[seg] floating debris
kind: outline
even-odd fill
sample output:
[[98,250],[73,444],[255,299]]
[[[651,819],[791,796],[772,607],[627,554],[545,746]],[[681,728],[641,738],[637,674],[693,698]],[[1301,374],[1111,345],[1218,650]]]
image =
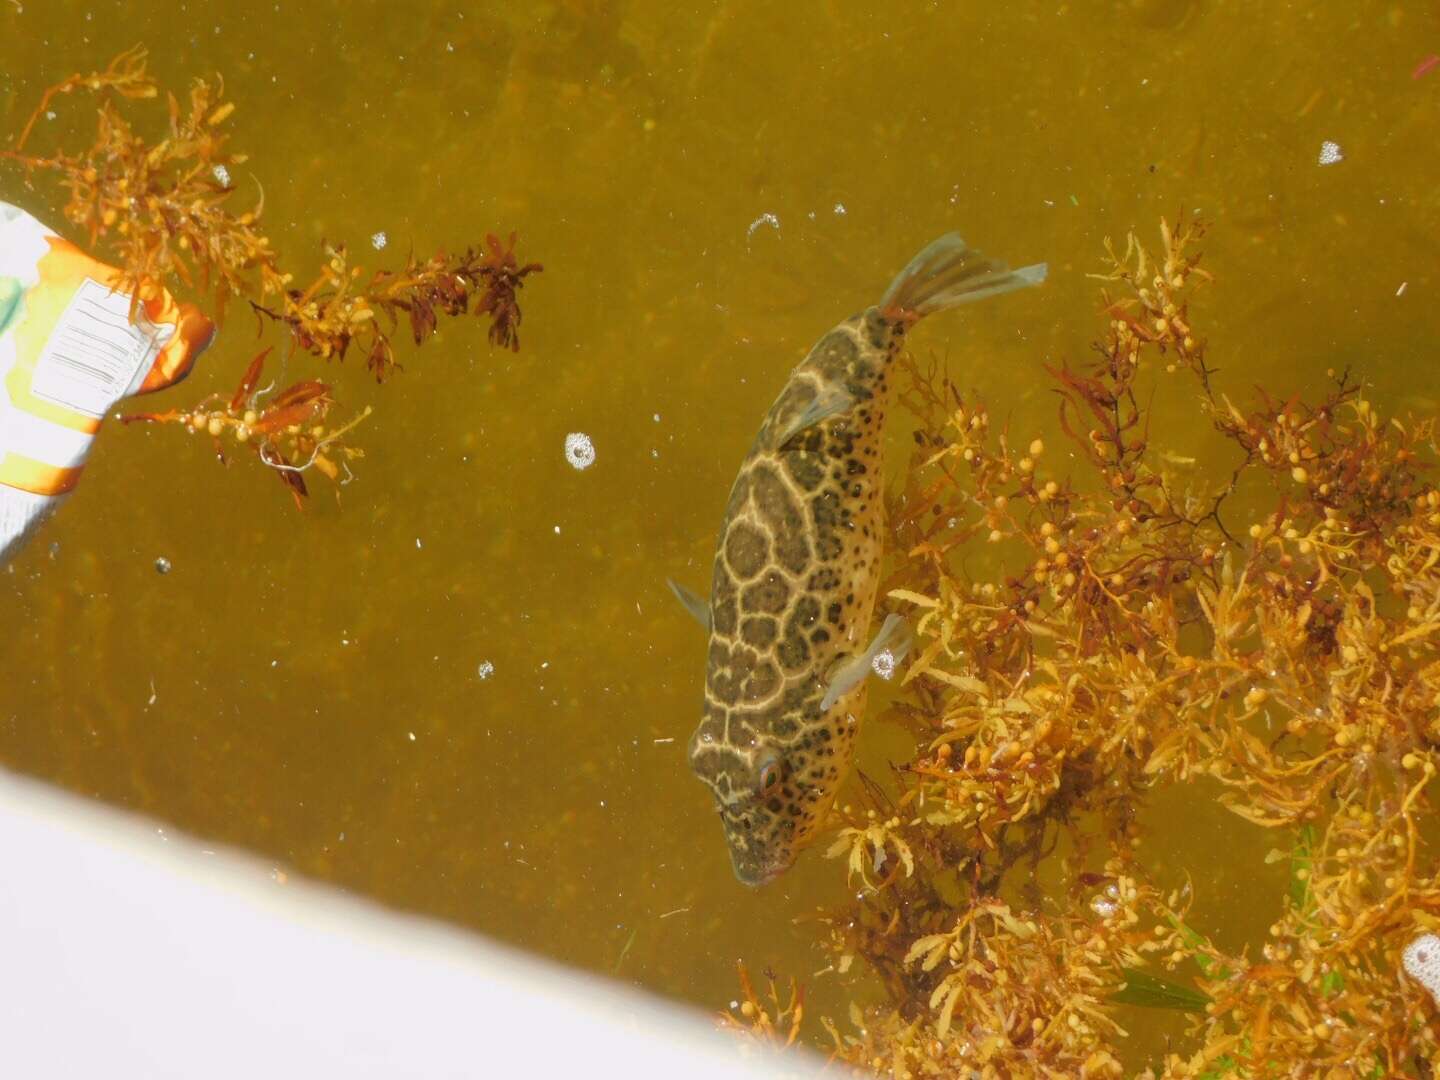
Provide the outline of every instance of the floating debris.
[[1322,144],[1318,159],[1318,165],[1325,166],[1336,164],[1344,160],[1344,154],[1339,144],[1333,141],[1325,140]]
[[571,433],[566,436],[564,447],[566,459],[576,470],[583,470],[594,464],[596,457],[596,452],[592,441],[589,436],[583,433]]
[[217,164],[213,167],[212,172],[216,180],[223,186],[227,188],[231,187],[231,177],[228,170],[224,164]]
[[1394,296],[1398,297],[1403,296],[1408,286],[1408,281],[1401,283]]
[[774,213],[766,212],[761,215],[750,224],[746,231],[747,240],[751,238],[757,229],[762,225],[770,225],[778,232],[780,228],[780,222],[778,218]]
[[1412,71],[1412,80],[1417,80],[1428,74],[1440,65],[1440,55],[1432,54],[1420,61]]
[[493,663],[487,660],[480,663],[477,669],[477,677],[481,680],[485,680],[491,677],[495,670]]
[[171,561],[167,558],[162,556],[156,559],[154,565],[156,572],[162,575],[169,573],[172,567]]
[[846,208],[842,203],[838,202],[833,206],[833,213],[838,216],[844,216],[847,212]]

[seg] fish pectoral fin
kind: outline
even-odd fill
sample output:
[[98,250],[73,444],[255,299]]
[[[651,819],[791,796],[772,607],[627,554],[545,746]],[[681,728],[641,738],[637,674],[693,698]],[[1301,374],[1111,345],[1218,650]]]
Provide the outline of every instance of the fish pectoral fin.
[[711,629],[711,619],[709,605],[693,592],[668,577],[666,581],[668,586],[689,614],[696,619],[707,632]]
[[847,413],[856,406],[856,398],[842,386],[831,384],[822,388],[806,407],[777,433],[773,442],[773,449],[782,450],[799,435],[811,428],[833,417]]
[[871,671],[875,657],[888,650],[897,662],[903,659],[908,653],[912,639],[910,626],[899,614],[889,614],[868,647],[862,652],[843,661],[834,668],[828,679],[826,692],[820,704],[821,711],[826,711],[842,698],[861,685]]

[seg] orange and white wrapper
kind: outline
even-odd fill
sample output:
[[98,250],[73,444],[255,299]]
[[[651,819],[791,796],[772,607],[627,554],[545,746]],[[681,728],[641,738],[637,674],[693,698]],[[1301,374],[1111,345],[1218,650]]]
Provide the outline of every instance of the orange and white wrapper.
[[139,305],[133,303],[133,292],[121,287],[121,272],[94,259],[20,209],[0,201],[0,566],[5,562],[80,479],[91,444],[106,413],[124,396],[162,389],[184,378],[214,335],[214,325],[191,305],[177,303],[165,289],[148,281],[139,286]]

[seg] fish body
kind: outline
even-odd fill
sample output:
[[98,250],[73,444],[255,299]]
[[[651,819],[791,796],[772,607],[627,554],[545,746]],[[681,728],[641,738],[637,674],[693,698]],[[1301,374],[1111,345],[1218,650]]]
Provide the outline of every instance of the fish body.
[[837,325],[820,339],[793,371],[768,413],[732,487],[717,542],[708,604],[686,600],[710,630],[702,717],[689,746],[691,766],[714,793],[738,879],[759,886],[784,872],[819,829],[846,774],[866,699],[865,675],[874,656],[897,638],[898,620],[893,615],[873,642],[869,636],[883,553],[883,437],[895,360],[913,323],[931,311],[1043,281],[1043,265],[1012,272],[968,248],[959,237],[949,233],[916,256],[877,304]]

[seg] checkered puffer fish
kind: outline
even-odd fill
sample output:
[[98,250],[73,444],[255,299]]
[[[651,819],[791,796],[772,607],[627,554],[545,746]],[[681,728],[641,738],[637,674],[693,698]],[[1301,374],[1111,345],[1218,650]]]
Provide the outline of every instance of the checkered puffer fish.
[[783,873],[818,830],[848,769],[872,663],[884,652],[902,659],[910,635],[898,616],[890,615],[873,639],[866,641],[880,577],[883,532],[883,434],[893,363],[912,324],[928,314],[1044,281],[1044,263],[1014,271],[977,253],[952,232],[931,243],[900,272],[877,305],[844,321],[825,334],[793,372],[768,414],[732,488],[717,544],[709,603],[671,583],[683,602],[710,631],[702,718],[688,748],[692,768],[714,792],[737,878],[758,886]]

